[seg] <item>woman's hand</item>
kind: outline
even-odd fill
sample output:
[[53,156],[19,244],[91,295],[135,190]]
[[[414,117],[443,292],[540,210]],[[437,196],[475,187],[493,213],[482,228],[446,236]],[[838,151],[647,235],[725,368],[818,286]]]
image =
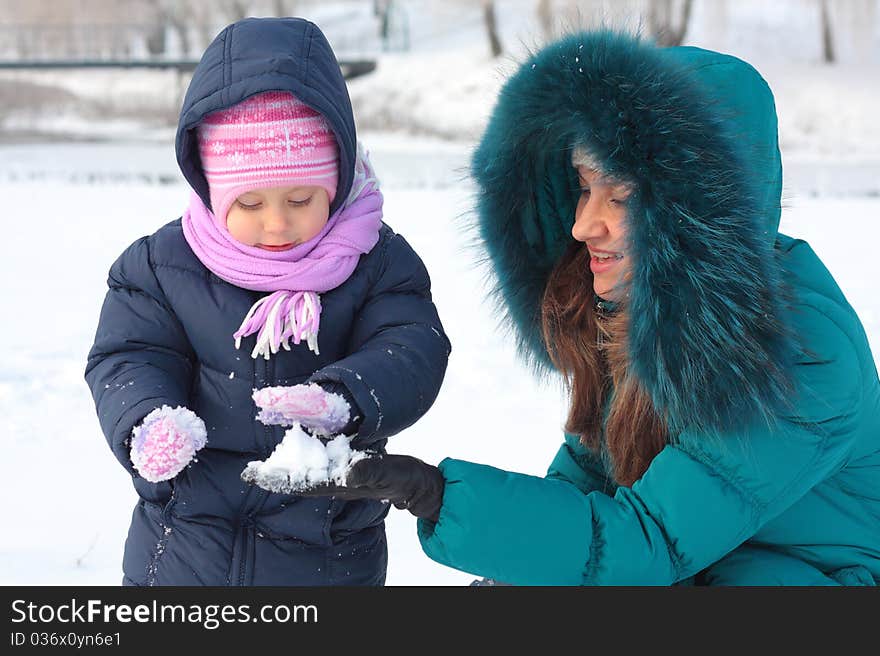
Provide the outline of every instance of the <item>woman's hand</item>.
[[333,496],[344,499],[373,499],[390,501],[396,508],[409,510],[415,516],[437,522],[446,481],[439,469],[411,456],[386,454],[367,457],[354,463],[349,471],[344,485],[327,484],[300,490],[295,493],[302,496]]

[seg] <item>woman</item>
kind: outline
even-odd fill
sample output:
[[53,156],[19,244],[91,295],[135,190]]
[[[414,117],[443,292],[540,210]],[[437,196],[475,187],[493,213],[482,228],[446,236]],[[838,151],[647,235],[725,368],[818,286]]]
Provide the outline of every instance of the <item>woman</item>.
[[386,497],[421,517],[418,528],[423,551],[442,564],[512,584],[665,585],[689,582],[722,585],[875,584],[880,575],[880,383],[863,327],[828,271],[806,243],[779,233],[781,177],[774,102],[766,82],[747,64],[731,56],[689,47],[661,49],[617,33],[576,34],[544,48],[505,84],[471,166],[478,185],[479,228],[498,280],[498,292],[525,352],[538,370],[559,369],[569,383],[572,398],[564,442],[544,479],[446,458],[437,469],[404,455],[361,460],[337,494]]

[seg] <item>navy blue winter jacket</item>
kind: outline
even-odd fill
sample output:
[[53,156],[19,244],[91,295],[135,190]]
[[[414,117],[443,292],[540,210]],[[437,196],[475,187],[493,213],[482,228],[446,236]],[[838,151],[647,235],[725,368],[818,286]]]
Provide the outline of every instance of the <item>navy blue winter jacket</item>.
[[[431,297],[429,276],[421,260],[402,237],[383,225],[379,241],[342,285],[323,294],[319,356],[302,344],[266,360],[250,358],[255,336],[245,338],[237,351],[232,336],[248,309],[263,294],[236,287],[216,277],[199,261],[185,241],[179,218],[129,246],[111,267],[107,293],[85,375],[93,395],[102,428],[115,456],[131,474],[138,498],[125,548],[123,583],[138,585],[268,585],[383,584],[387,559],[383,520],[388,506],[376,501],[348,501],[269,493],[243,482],[239,475],[249,461],[266,458],[283,437],[283,428],[258,423],[251,395],[254,388],[311,381],[343,385],[363,414],[356,443],[383,450],[386,438],[408,427],[425,413],[436,398],[444,376],[450,348]],[[194,129],[206,114],[267,90],[288,90],[328,118],[340,148],[340,177],[334,210],[351,188],[356,145],[354,121],[346,85],[330,46],[316,26],[301,19],[245,19],[226,28],[209,46],[194,74],[182,108],[176,146],[178,161],[187,180],[208,205],[208,189],[200,164]],[[129,456],[130,431],[151,411],[163,405],[188,407],[206,422],[208,441],[193,463],[171,481],[152,484],[136,474]]]

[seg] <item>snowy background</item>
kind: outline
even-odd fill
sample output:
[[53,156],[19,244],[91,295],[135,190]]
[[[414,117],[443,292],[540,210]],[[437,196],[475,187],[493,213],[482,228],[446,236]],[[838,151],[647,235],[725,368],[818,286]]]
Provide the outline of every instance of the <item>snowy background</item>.
[[[105,293],[108,266],[129,243],[179,215],[188,197],[173,154],[173,120],[188,79],[174,72],[104,71],[0,72],[0,193],[5,200],[0,282],[5,308],[0,347],[0,430],[3,532],[0,536],[0,584],[117,585],[121,579],[121,554],[135,497],[127,475],[112,456],[101,433],[82,371]],[[432,275],[434,298],[454,348],[439,399],[420,423],[389,441],[390,452],[410,453],[434,464],[447,455],[541,476],[559,446],[566,404],[559,384],[538,384],[518,362],[512,342],[485,301],[484,275],[463,225],[472,205],[472,187],[465,174],[468,157],[506,74],[543,38],[531,0],[496,1],[503,56],[490,58],[477,2],[399,2],[407,20],[409,49],[384,52],[374,43],[363,47],[379,59],[376,72],[349,82],[361,138],[370,151],[386,192],[385,220],[418,250]],[[856,0],[831,4],[840,46],[836,65],[821,64],[817,2],[794,0],[775,3],[696,0],[684,43],[725,51],[747,59],[765,76],[776,94],[786,178],[782,231],[808,240],[830,269],[864,323],[875,352],[880,354],[880,263],[872,240],[880,235],[880,128],[875,118],[880,99],[880,33],[876,3]],[[393,508],[388,520],[388,585],[465,585],[475,577],[434,564],[419,549],[413,517]],[[584,4],[575,24],[590,25],[603,5],[605,22],[639,25],[639,14],[594,2]],[[364,21],[371,21],[370,2],[323,3],[324,10],[360,11]],[[353,45],[340,34],[330,41]]]

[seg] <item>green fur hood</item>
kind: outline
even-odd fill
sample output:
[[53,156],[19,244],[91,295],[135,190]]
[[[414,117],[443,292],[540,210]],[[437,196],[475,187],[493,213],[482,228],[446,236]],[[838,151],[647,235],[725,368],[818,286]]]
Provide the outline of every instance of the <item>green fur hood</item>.
[[584,146],[607,174],[633,182],[636,189],[627,202],[629,251],[634,261],[627,305],[630,316],[629,349],[633,372],[665,416],[673,435],[687,427],[711,430],[773,416],[786,395],[784,374],[796,348],[786,328],[784,295],[775,246],[779,221],[782,173],[773,96],[767,84],[751,66],[733,57],[692,47],[662,48],[613,31],[571,35],[543,49],[523,64],[503,87],[485,132],[473,156],[470,170],[477,184],[477,219],[480,238],[492,265],[499,302],[518,339],[522,354],[538,371],[549,372],[551,365],[540,334],[540,301],[550,270],[570,242],[579,189],[570,154],[574,145]]

